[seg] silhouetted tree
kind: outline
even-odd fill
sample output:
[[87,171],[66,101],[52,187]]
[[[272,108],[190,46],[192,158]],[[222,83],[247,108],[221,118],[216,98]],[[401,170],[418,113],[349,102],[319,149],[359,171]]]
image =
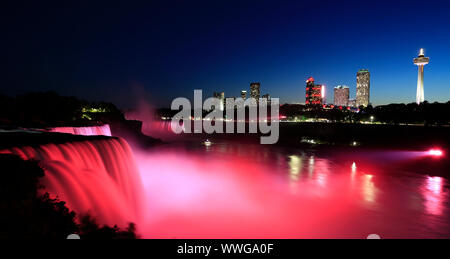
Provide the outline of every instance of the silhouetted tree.
[[75,222],[75,213],[69,211],[64,202],[50,199],[48,194],[38,196],[38,189],[42,188],[39,184],[39,178],[44,177],[44,173],[36,161],[24,161],[17,157],[12,155],[0,155],[0,160],[2,180],[0,183],[0,203],[1,210],[0,217],[2,224],[0,231],[0,238],[5,239],[36,239],[40,238],[55,239],[62,239],[66,238],[68,234],[77,232],[78,228]]
[[137,237],[135,233],[136,229],[134,224],[130,223],[127,229],[123,231],[116,226],[112,227],[105,226],[101,227],[97,224],[96,220],[89,215],[84,215],[86,216],[81,217],[80,222],[81,223],[80,227],[80,231],[82,234],[83,239],[136,239]]

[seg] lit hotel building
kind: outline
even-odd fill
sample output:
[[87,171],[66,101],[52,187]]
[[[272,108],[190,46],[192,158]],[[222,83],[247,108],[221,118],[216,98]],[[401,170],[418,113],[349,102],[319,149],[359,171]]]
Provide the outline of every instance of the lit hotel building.
[[307,81],[306,90],[306,99],[305,104],[308,105],[321,105],[323,104],[324,96],[324,86],[322,85],[315,85],[314,77],[310,77]]
[[334,88],[334,105],[337,106],[349,106],[349,99],[350,91],[349,87],[345,86],[338,86]]
[[362,69],[358,71],[357,76],[357,84],[356,103],[357,107],[363,106],[366,107],[369,105],[370,101],[370,73],[367,69]]

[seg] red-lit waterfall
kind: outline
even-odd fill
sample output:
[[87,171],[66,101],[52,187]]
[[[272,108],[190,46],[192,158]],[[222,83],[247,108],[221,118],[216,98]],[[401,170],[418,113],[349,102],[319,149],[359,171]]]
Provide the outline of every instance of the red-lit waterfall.
[[66,133],[75,135],[94,136],[99,135],[108,136],[112,136],[110,127],[107,123],[106,125],[99,126],[79,127],[59,127],[51,128],[47,131],[51,132],[62,133]]
[[88,213],[96,218],[100,224],[123,227],[132,222],[136,223],[140,220],[143,202],[142,185],[130,147],[124,139],[114,138],[100,140],[92,140],[61,144],[49,144],[36,147],[29,147],[11,148],[0,152],[15,154],[26,160],[33,159],[39,161],[46,172],[43,182],[46,191],[50,193],[52,197],[57,197],[61,200],[67,202],[67,206],[78,214],[84,214]]

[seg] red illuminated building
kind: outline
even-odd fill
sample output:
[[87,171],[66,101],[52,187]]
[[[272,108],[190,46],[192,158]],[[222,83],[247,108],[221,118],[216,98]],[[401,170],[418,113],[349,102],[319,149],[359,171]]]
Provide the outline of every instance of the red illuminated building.
[[324,94],[323,90],[324,86],[322,85],[315,85],[314,77],[310,77],[306,82],[307,83],[306,88],[306,99],[305,104],[308,105],[322,105],[323,103],[324,96],[322,95]]

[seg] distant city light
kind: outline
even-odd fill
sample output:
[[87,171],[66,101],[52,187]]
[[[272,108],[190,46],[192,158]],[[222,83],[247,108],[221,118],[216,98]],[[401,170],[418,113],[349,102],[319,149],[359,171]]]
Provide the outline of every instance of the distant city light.
[[443,151],[438,149],[432,149],[427,153],[431,156],[433,156],[438,157],[443,156]]

